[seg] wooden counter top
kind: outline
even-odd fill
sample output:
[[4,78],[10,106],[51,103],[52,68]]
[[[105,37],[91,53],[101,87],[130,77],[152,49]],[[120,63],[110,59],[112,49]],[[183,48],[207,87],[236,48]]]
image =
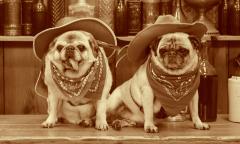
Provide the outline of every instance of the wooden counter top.
[[233,143],[240,143],[240,123],[232,123],[227,120],[227,115],[219,115],[217,121],[209,123],[212,129],[203,131],[194,129],[192,125],[191,121],[177,122],[169,122],[161,120],[159,124],[159,133],[153,134],[145,133],[142,128],[125,128],[120,131],[116,131],[111,128],[107,131],[99,131],[92,128],[85,128],[78,126],[70,124],[58,124],[56,127],[49,129],[42,128],[40,124],[46,117],[46,115],[0,115],[0,143],[15,144],[23,143],[26,144],[34,143],[39,144],[43,144],[49,143],[53,144],[58,143],[58,144],[67,143],[102,143],[106,144],[110,143],[139,144],[147,143],[151,144],[156,143],[176,143],[185,144],[186,142],[191,143],[197,143],[201,144],[208,143],[214,143],[218,144],[230,142]]

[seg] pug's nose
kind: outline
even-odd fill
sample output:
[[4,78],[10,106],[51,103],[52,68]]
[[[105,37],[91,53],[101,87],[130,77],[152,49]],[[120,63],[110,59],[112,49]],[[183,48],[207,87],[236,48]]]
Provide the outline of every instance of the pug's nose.
[[75,48],[72,46],[68,46],[67,48],[66,46],[66,50],[65,57],[68,58],[73,58],[74,56],[74,52]]

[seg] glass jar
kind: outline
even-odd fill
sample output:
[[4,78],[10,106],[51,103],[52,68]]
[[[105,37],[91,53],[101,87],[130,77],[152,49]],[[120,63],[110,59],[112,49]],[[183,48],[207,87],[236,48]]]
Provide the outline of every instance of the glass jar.
[[198,89],[199,95],[199,116],[201,120],[205,122],[209,122],[216,121],[217,115],[217,94],[218,82],[218,78],[217,73],[215,69],[210,63],[208,57],[208,49],[209,43],[207,42],[203,42],[203,48],[201,53],[200,72],[200,84]]

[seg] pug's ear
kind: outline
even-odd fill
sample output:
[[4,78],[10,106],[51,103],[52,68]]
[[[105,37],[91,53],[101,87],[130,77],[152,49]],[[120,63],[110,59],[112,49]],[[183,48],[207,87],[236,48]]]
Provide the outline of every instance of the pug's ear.
[[159,43],[162,38],[161,36],[158,37],[154,39],[154,40],[150,42],[149,47],[152,51],[153,49],[153,52],[156,54]]
[[189,39],[194,49],[201,50],[203,46],[203,44],[201,42],[196,36],[191,35],[190,34]]
[[57,39],[56,37],[49,45],[49,50],[53,49],[56,43]]
[[156,51],[158,47],[158,45],[162,37],[158,37],[156,38],[152,41],[150,42],[149,47],[151,49],[154,51]]
[[94,38],[90,38],[89,40],[89,44],[92,49],[94,57],[97,57],[98,49],[99,49],[98,46],[97,42]]

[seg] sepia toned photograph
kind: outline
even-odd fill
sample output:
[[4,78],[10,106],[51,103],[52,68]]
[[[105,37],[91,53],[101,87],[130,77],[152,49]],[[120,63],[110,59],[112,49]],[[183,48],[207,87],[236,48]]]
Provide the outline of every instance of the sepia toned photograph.
[[240,143],[240,0],[0,0],[0,144],[142,144],[236,144]]

